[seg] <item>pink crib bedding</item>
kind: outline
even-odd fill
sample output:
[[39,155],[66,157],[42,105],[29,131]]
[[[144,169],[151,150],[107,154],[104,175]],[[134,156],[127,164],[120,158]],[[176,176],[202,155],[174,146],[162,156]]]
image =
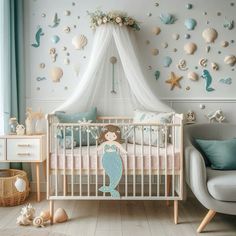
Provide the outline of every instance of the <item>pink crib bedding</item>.
[[[121,155],[124,168],[127,164],[127,169],[130,170],[136,169],[137,170],[141,170],[143,165],[144,170],[149,170],[149,166],[153,170],[158,170],[156,169],[164,170],[166,162],[167,160],[167,170],[172,170],[174,165],[175,170],[180,170],[180,151],[176,149],[174,150],[172,145],[169,144],[166,151],[164,148],[159,148],[159,158],[158,155],[158,148],[156,147],[143,146],[143,150],[141,145],[135,145],[135,151],[133,144],[127,144],[127,149],[124,143],[123,145],[126,149],[128,153],[127,156],[122,154]],[[102,170],[102,152],[97,152],[96,146],[90,146],[89,152],[87,146],[80,148],[74,148],[73,163],[75,171],[81,169],[87,170],[89,165],[89,170],[95,170],[97,165],[98,170]],[[57,159],[55,153],[50,153],[50,169],[56,169],[56,165],[60,169],[64,169],[64,164],[68,170],[72,168],[72,153],[70,149],[66,149],[66,155],[64,155],[63,150],[58,150]],[[151,157],[151,163],[150,160],[150,155]],[[165,151],[167,154],[165,156]],[[143,158],[141,157],[143,153]],[[89,157],[89,162],[87,161]],[[82,154],[82,158],[80,157]]]

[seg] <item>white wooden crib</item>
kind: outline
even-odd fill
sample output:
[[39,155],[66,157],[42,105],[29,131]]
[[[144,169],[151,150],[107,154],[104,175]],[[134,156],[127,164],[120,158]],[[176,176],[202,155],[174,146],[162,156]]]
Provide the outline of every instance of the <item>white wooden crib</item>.
[[[128,154],[120,154],[123,165],[123,175],[118,187],[120,194],[120,200],[159,200],[174,201],[174,222],[177,223],[178,219],[178,200],[182,200],[183,196],[183,114],[174,114],[171,124],[143,123],[133,123],[132,118],[122,117],[98,117],[97,123],[59,123],[54,115],[47,115],[47,199],[50,200],[51,223],[52,223],[54,208],[54,200],[118,200],[112,197],[107,193],[99,192],[99,187],[109,182],[101,163],[102,153],[97,149],[99,145],[97,137],[94,145],[90,145],[91,133],[98,134],[102,127],[109,124],[115,125],[120,127],[124,141],[122,145]],[[65,135],[67,129],[71,130],[71,142],[73,145],[74,137],[74,130],[80,133],[80,145],[75,147],[72,145],[66,147],[66,137],[60,142],[57,133],[61,132]],[[87,146],[82,146],[82,138],[86,138],[87,142]],[[139,139],[139,143],[135,142],[137,130],[140,135]],[[152,138],[156,136],[157,144],[153,144]],[[159,144],[160,136],[163,140],[163,145]],[[82,137],[83,131],[86,131],[86,137]],[[143,140],[148,137],[148,143]]]

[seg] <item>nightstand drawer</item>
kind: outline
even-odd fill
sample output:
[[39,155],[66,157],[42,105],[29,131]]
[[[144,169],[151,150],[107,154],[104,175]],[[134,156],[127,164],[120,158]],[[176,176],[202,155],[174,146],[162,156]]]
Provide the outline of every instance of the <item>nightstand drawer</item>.
[[0,160],[6,160],[5,151],[6,150],[5,145],[5,139],[0,139]]
[[41,153],[40,152],[40,139],[8,139],[7,142],[7,160],[21,161],[39,161]]

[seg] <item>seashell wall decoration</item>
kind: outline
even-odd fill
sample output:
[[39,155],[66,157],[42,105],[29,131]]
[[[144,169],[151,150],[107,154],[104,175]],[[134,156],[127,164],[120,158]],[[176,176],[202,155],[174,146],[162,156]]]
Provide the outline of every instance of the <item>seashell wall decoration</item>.
[[208,54],[209,53],[211,48],[208,44],[205,48],[205,50]]
[[64,15],[66,16],[68,16],[72,13],[68,10],[65,10]]
[[164,68],[165,67],[169,67],[171,65],[172,61],[171,57],[167,56],[165,58],[164,56],[163,63]]
[[225,28],[229,30],[232,30],[234,27],[234,21],[233,20],[229,20],[225,19],[225,21],[223,25],[224,27]]
[[186,60],[182,59],[181,59],[178,64],[177,67],[178,69],[184,71],[188,70]]
[[234,66],[236,62],[236,56],[232,55],[228,55],[230,56],[226,56],[224,59],[224,63],[231,66]]
[[51,59],[53,63],[56,62],[57,55],[56,50],[56,48],[50,48],[49,53],[51,57]]
[[151,53],[154,57],[155,56],[159,54],[159,50],[157,48],[153,48],[151,51]]
[[219,65],[217,63],[213,62],[211,64],[212,69],[216,71],[219,70]]
[[167,48],[168,47],[168,43],[166,42],[165,42],[161,44],[162,48]]
[[203,67],[206,67],[207,65],[207,61],[209,61],[205,58],[201,58],[199,61],[199,65]]
[[158,70],[156,70],[154,75],[156,80],[158,80],[160,76],[160,71]]
[[59,67],[53,67],[50,72],[50,75],[53,82],[60,82],[61,77],[62,79],[63,74],[63,70]]
[[72,40],[72,45],[76,48],[74,49],[79,50],[84,49],[84,48],[87,44],[87,39],[85,35],[77,35],[73,37]]
[[189,30],[194,30],[195,26],[196,28],[197,22],[195,19],[191,18],[187,19],[186,19],[184,23],[185,27]]
[[58,35],[53,35],[51,38],[51,42],[55,44],[57,44],[59,42],[60,38]]
[[186,8],[190,10],[191,9],[193,8],[193,5],[189,3],[185,5]]
[[213,43],[217,37],[218,35],[217,31],[213,28],[206,28],[202,33],[202,37],[203,37],[206,43]]
[[221,78],[219,81],[219,82],[224,84],[231,85],[232,84],[232,80],[229,76],[229,78]]
[[189,39],[191,37],[190,34],[185,34],[184,38],[185,36],[185,39]]
[[161,19],[162,23],[167,24],[172,24],[177,20],[172,14],[168,13],[161,13],[160,16],[160,21]]
[[152,33],[155,35],[159,35],[161,31],[160,27],[153,27],[152,29]]
[[69,33],[71,30],[69,26],[66,27],[62,30],[66,33]]
[[172,38],[176,40],[178,40],[180,36],[179,34],[175,33],[173,35],[172,33]]
[[228,41],[222,41],[221,44],[222,47],[228,47],[229,43]]
[[187,74],[187,78],[194,81],[198,80],[199,78],[198,74],[195,72],[191,71]]
[[195,43],[191,42],[187,43],[184,45],[184,51],[187,52],[185,53],[190,55],[194,54],[195,50],[196,52],[197,46]]
[[70,63],[70,59],[68,57],[64,59],[64,63],[65,65],[69,65]]

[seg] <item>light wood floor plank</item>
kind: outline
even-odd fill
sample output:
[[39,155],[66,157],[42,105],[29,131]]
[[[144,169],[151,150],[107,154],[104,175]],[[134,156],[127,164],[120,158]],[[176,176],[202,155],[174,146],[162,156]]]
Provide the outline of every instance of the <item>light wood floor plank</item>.
[[[68,222],[60,224],[48,225],[44,228],[37,229],[36,234],[34,230],[33,236],[58,236],[58,232],[70,236],[107,236],[152,236],[197,236],[196,230],[207,211],[195,198],[191,198],[186,201],[179,202],[179,225],[173,224],[173,205],[172,201],[170,207],[166,207],[165,201],[91,201],[87,200],[81,201],[55,201],[55,210],[59,207],[65,208],[70,218]],[[22,227],[16,226],[16,218],[19,214],[22,206],[0,208],[0,235],[8,236],[17,235],[24,235],[24,232],[29,232],[36,229],[32,226]],[[216,214],[215,218],[212,221],[206,228],[204,232],[204,236],[236,236],[236,216],[232,216],[220,214]],[[39,203],[35,201],[35,195],[31,195],[27,202],[31,202],[36,209],[36,216],[44,209],[48,209],[50,203],[44,199]],[[9,228],[12,229],[13,234],[7,235],[6,233]]]

